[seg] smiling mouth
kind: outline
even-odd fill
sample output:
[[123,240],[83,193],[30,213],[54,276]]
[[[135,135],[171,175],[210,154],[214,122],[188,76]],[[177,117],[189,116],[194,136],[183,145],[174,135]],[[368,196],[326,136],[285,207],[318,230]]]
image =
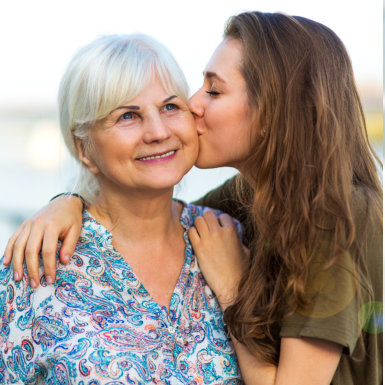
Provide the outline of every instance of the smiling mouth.
[[176,150],[172,150],[168,152],[163,154],[155,155],[148,156],[140,158],[137,158],[137,160],[144,161],[148,160],[157,159],[165,158],[174,154],[175,152],[176,154]]

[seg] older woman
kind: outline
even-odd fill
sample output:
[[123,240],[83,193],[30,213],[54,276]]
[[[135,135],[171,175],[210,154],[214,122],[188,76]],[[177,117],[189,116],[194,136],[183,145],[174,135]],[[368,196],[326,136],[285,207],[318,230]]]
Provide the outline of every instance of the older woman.
[[[101,38],[81,49],[71,61],[62,80],[59,96],[61,130],[69,150],[81,163],[80,188],[93,203],[83,214],[82,232],[69,265],[59,265],[54,285],[47,285],[48,278],[41,278],[39,289],[32,290],[25,279],[15,282],[11,268],[0,271],[1,334],[0,383],[86,384],[131,384],[135,383],[184,384],[239,383],[240,379],[233,347],[227,336],[216,297],[202,278],[187,233],[196,216],[204,214],[205,208],[188,205],[172,199],[173,188],[193,165],[198,154],[198,140],[192,115],[187,106],[187,88],[183,74],[169,52],[152,38],[140,36],[113,36]],[[222,216],[223,224],[231,222],[230,216]]]

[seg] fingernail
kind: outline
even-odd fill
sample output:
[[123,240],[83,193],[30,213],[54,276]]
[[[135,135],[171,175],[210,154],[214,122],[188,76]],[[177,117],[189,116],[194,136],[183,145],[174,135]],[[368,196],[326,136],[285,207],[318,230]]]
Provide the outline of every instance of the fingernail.
[[50,275],[46,275],[45,279],[47,282],[49,286],[53,281],[52,277]]
[[70,256],[69,255],[65,255],[63,258],[63,262],[64,264],[68,264],[70,259]]
[[32,288],[36,288],[37,286],[37,285],[34,279],[30,279],[30,285]]
[[14,278],[17,282],[19,280],[20,276],[20,275],[16,270],[14,273]]
[[46,281],[48,284],[52,284],[53,282],[53,278],[50,276],[46,276]]

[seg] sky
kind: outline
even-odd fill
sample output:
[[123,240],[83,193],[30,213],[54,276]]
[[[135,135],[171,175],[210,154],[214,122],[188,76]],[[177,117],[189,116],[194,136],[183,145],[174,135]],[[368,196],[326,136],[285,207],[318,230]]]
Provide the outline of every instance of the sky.
[[278,11],[293,15],[299,15],[314,19],[332,28],[344,42],[351,56],[358,83],[368,82],[382,88],[382,37],[383,5],[381,0],[325,0],[321,1],[287,0],[177,0],[160,1],[156,0],[112,0],[106,1],[92,0],[21,0],[17,1],[3,1],[0,6],[0,44],[2,51],[0,65],[0,109],[22,107],[39,108],[56,105],[56,94],[61,75],[72,55],[78,48],[103,34],[141,32],[154,36],[169,47],[184,70],[192,92],[200,87],[202,79],[202,72],[213,51],[221,40],[224,23],[229,16],[244,10]]

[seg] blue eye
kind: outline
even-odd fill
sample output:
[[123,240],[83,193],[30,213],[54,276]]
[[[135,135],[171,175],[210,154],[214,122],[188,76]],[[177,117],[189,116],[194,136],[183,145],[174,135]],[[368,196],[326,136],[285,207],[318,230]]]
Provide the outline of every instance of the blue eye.
[[174,104],[170,103],[168,105],[167,103],[164,107],[165,110],[170,111],[175,109],[178,107]]
[[120,118],[120,120],[124,120],[133,119],[134,115],[132,112],[127,112],[123,114]]

